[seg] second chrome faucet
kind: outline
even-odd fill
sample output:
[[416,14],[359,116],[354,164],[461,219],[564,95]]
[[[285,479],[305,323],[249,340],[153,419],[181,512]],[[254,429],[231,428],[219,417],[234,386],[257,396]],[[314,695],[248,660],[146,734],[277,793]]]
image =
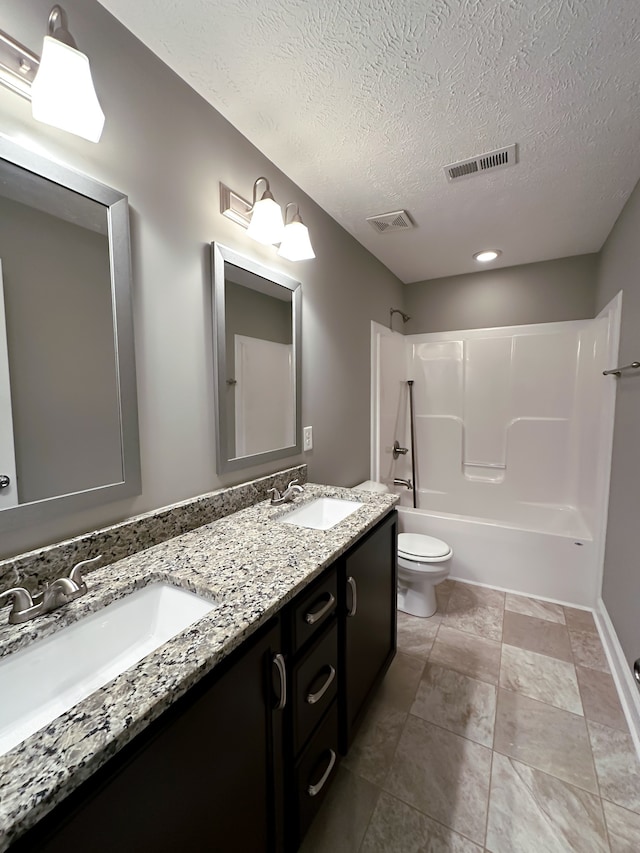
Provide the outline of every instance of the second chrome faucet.
[[271,494],[271,505],[276,506],[293,500],[296,494],[300,494],[304,491],[303,487],[298,484],[298,480],[294,478],[288,485],[285,491],[281,494],[277,488],[268,489],[268,493]]

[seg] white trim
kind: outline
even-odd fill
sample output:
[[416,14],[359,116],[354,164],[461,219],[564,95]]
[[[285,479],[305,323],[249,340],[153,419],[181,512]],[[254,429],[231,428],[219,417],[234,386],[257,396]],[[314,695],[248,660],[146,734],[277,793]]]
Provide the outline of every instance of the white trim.
[[637,687],[632,673],[603,600],[599,599],[595,615],[596,622],[626,719],[637,754],[640,760],[640,692]]

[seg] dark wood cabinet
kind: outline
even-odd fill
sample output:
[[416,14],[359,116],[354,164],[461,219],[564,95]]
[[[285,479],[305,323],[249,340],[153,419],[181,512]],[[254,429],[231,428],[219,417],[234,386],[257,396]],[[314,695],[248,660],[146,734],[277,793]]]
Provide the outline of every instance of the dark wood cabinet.
[[196,686],[15,845],[15,851],[38,851],[56,853],[85,850],[97,853],[124,851],[167,853],[221,850],[230,853],[282,851],[282,711],[277,710],[280,687],[274,657],[281,652],[279,620],[274,620],[231,659]]
[[341,691],[342,713],[341,750],[346,753],[371,699],[395,655],[397,618],[397,513],[393,512],[347,553],[341,570],[340,581],[343,591],[341,629]]

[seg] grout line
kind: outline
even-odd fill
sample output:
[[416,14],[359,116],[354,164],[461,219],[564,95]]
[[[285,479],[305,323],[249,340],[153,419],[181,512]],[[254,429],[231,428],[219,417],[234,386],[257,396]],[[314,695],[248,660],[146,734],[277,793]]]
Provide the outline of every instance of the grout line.
[[[534,771],[553,778],[570,787],[585,792],[598,799],[602,799],[598,793],[574,782],[570,782],[554,773],[536,766],[531,763],[526,761],[519,757],[515,757],[505,753],[498,749],[492,751],[506,759],[523,765]],[[596,778],[596,786],[597,784],[597,776]]]

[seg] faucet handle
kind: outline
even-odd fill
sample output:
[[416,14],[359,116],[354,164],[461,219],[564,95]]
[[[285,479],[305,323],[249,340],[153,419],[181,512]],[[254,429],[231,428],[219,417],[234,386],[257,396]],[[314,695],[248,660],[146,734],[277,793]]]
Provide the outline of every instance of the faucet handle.
[[76,584],[77,589],[86,592],[86,583],[84,582],[82,570],[86,565],[94,563],[103,557],[101,555],[96,556],[96,557],[82,561],[73,566],[68,576],[69,579]]
[[0,594],[0,608],[9,603],[9,597],[13,605],[12,612],[23,611],[33,606],[33,600],[29,591],[23,587],[14,587]]
[[270,488],[267,493],[272,495],[271,496],[271,502],[272,504],[276,502],[277,501],[281,500],[281,494],[277,488]]

